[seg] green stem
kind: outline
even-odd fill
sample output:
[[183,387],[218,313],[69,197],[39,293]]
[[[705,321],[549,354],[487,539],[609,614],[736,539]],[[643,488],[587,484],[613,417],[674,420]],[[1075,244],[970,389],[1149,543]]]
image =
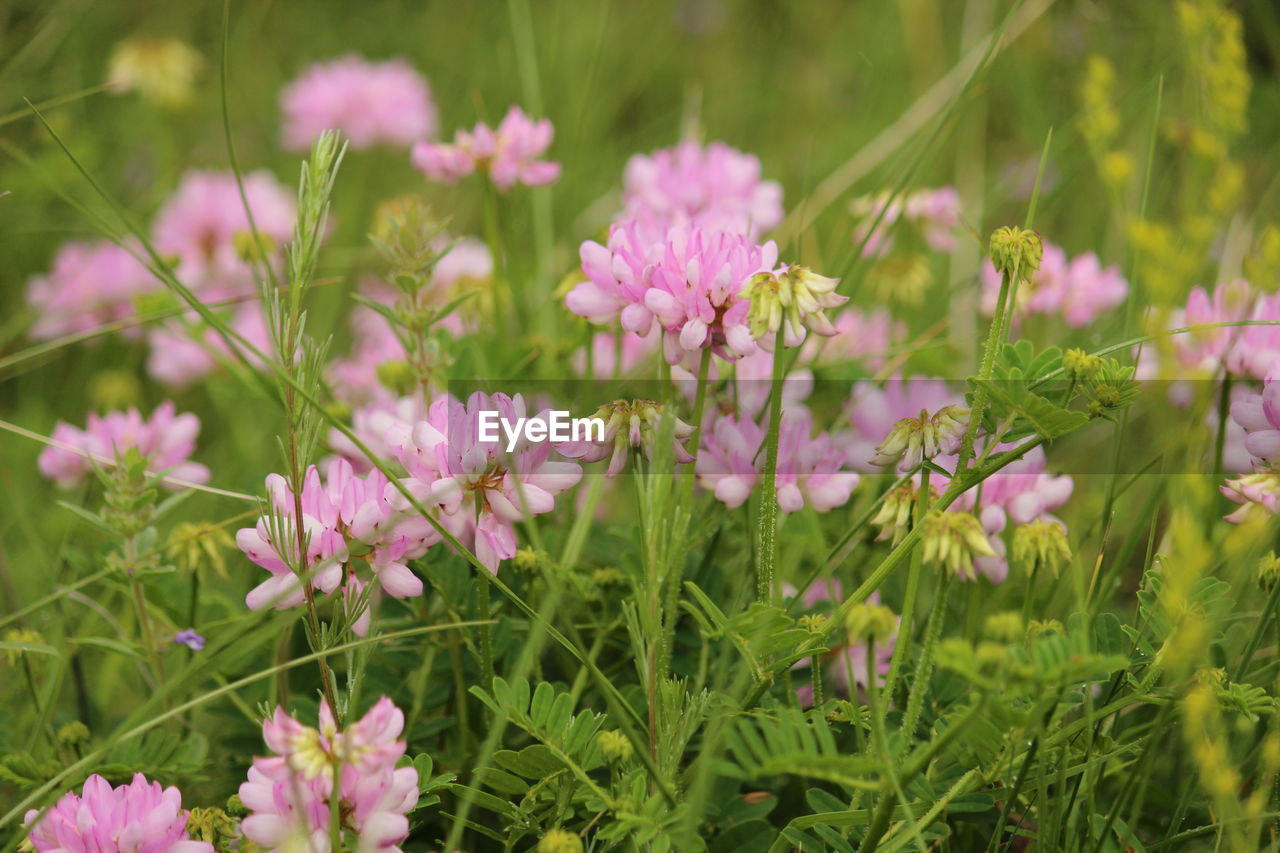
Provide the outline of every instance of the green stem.
[[910,744],[921,714],[924,696],[931,674],[933,653],[941,632],[942,619],[951,587],[951,574],[945,570],[940,570],[937,587],[925,633],[924,643],[917,662],[902,723],[902,729],[904,745]]
[[[913,636],[913,624],[922,567],[922,550],[918,548],[913,551],[907,579],[907,584],[903,605],[901,610],[897,644],[893,653],[885,685],[885,695],[892,699],[900,670],[908,658]],[[921,469],[921,478],[913,520],[913,527],[920,527],[927,513],[930,499],[930,469],[926,467]]]
[[492,626],[489,622],[491,605],[490,600],[490,578],[486,575],[482,574],[483,579],[479,585],[477,592],[480,617],[485,622],[481,627],[480,643],[481,655],[481,665],[486,689],[491,689],[495,673],[493,655]]
[[952,483],[953,488],[963,481],[962,473],[967,467],[972,456],[977,433],[987,406],[989,393],[986,384],[993,371],[996,354],[1004,335],[1004,317],[1008,308],[1007,304],[1011,286],[1011,276],[1007,272],[1002,275],[996,310],[990,325],[978,377],[979,381],[968,423],[963,439]]
[[777,514],[778,510],[776,487],[778,450],[782,412],[782,387],[785,366],[783,355],[785,322],[779,326],[775,335],[768,429],[762,499],[759,527],[759,539],[760,545],[757,556],[757,601],[764,603],[772,600],[775,594]]

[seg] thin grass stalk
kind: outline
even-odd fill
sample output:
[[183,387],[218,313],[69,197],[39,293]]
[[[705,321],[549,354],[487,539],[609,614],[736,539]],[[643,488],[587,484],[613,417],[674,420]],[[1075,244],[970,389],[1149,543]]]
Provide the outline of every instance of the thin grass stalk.
[[757,557],[757,582],[756,601],[767,604],[776,598],[776,572],[778,503],[777,498],[777,465],[782,413],[782,388],[785,373],[784,342],[786,323],[782,322],[775,333],[771,387],[768,431],[766,439],[766,455],[758,533],[760,545]]

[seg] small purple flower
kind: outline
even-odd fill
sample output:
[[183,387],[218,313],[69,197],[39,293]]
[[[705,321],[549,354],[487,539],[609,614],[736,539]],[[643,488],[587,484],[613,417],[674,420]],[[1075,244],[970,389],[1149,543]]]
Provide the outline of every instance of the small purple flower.
[[205,644],[205,638],[199,634],[192,628],[188,628],[177,633],[174,637],[175,642],[186,646],[193,651],[202,651]]

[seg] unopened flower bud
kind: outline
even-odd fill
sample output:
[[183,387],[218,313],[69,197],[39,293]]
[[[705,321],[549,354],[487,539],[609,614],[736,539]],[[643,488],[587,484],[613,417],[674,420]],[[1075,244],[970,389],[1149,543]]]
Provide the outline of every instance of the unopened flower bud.
[[379,364],[376,368],[376,375],[379,381],[384,387],[401,396],[408,394],[417,383],[417,377],[413,367],[404,361],[389,361]]
[[88,741],[90,737],[90,732],[83,722],[77,720],[67,723],[58,729],[55,736],[58,743],[64,746],[73,746]]
[[1005,611],[992,614],[984,620],[984,632],[986,636],[995,641],[1009,643],[1022,639],[1025,635],[1025,627],[1021,614],[1016,611]]
[[846,629],[850,637],[855,641],[871,639],[877,642],[882,642],[890,638],[897,629],[898,621],[891,609],[884,605],[862,602],[853,606],[846,617]]
[[1263,557],[1258,564],[1255,577],[1257,585],[1264,591],[1270,592],[1280,580],[1280,559],[1273,550]]
[[602,754],[607,761],[614,763],[625,761],[632,757],[634,750],[630,741],[622,731],[613,730],[601,732],[597,739]]
[[1017,275],[1020,280],[1029,282],[1040,266],[1043,252],[1042,240],[1036,232],[1016,227],[1007,226],[998,229],[992,234],[989,245],[989,256],[996,270],[1003,275],[1013,276]]
[[923,561],[936,564],[964,579],[975,580],[974,557],[995,557],[995,552],[987,538],[981,524],[976,517],[969,513],[959,512],[942,512],[927,519],[923,540]]
[[1070,348],[1063,353],[1062,360],[1063,367],[1070,376],[1077,379],[1089,379],[1095,377],[1102,370],[1103,362],[1100,357],[1089,354],[1078,348]]
[[931,459],[941,454],[953,453],[958,450],[967,426],[968,410],[949,404],[930,416],[926,410],[921,410],[920,415],[899,420],[882,443],[876,447],[877,455],[872,461],[876,465],[887,466],[900,460],[907,470],[918,467],[923,459]]
[[818,274],[804,266],[791,266],[781,273],[765,272],[750,277],[739,296],[750,301],[748,323],[753,337],[768,351],[772,351],[778,330],[785,321],[784,343],[788,346],[797,346],[804,340],[807,328],[823,336],[833,336],[837,331],[824,313],[825,309],[838,307],[848,301],[848,297],[837,294],[834,289],[840,280]]
[[555,828],[547,831],[540,841],[537,847],[538,853],[582,853],[583,847],[580,837],[571,831]]
[[1064,528],[1060,523],[1050,520],[1038,520],[1018,526],[1014,533],[1012,552],[1014,562],[1025,566],[1028,573],[1033,573],[1042,568],[1049,570],[1056,578],[1063,567],[1069,564],[1072,556]]

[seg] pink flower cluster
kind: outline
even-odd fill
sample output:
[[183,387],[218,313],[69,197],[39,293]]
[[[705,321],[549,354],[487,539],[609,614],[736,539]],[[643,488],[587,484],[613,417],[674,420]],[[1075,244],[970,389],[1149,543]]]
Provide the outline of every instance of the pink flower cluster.
[[150,782],[141,774],[135,774],[131,783],[113,788],[107,780],[96,774],[87,779],[80,795],[70,791],[42,816],[34,809],[27,812],[24,819],[30,845],[39,853],[214,853],[213,844],[192,840],[187,831],[187,811],[182,809],[181,792],[175,787],[163,788],[159,782]]
[[[1249,377],[1261,380],[1280,372],[1280,325],[1241,325],[1199,330],[1174,336],[1173,343],[1178,361],[1182,367],[1215,375],[1223,370],[1237,377]],[[1216,286],[1211,293],[1197,286],[1191,293],[1184,310],[1174,313],[1171,323],[1174,328],[1243,321],[1280,322],[1280,294],[1259,293],[1246,280],[1238,279]]]
[[203,465],[189,461],[200,427],[199,419],[192,413],[177,414],[173,403],[166,401],[156,408],[149,418],[144,419],[136,409],[99,415],[91,413],[83,430],[61,421],[56,424],[52,436],[55,443],[45,448],[39,456],[38,465],[42,474],[64,488],[71,488],[81,483],[96,466],[110,465],[118,455],[135,448],[146,459],[151,470],[164,473],[178,480],[199,484],[208,482],[210,470]]
[[[410,475],[402,482],[425,507],[439,507],[442,523],[495,574],[501,561],[513,557],[517,547],[514,523],[531,516],[547,513],[554,508],[555,496],[577,484],[583,473],[578,463],[554,460],[550,442],[523,444],[508,455],[500,429],[497,441],[481,441],[480,412],[495,412],[511,425],[531,414],[522,395],[473,393],[464,403],[447,394],[432,403],[426,419],[409,426],[398,422],[389,429],[384,442]],[[412,507],[402,494],[389,494],[393,507],[410,513]]]
[[871,370],[879,369],[892,348],[906,336],[906,324],[893,320],[887,309],[879,308],[867,313],[855,308],[847,308],[832,320],[836,332],[835,336],[810,338],[805,344],[801,354],[801,359],[811,363],[830,364],[858,362]]
[[[334,460],[327,464],[323,479],[315,465],[306,470],[301,497],[302,516],[300,524],[308,547],[303,561],[299,557],[294,493],[284,477],[273,473],[265,480],[273,514],[260,518],[254,527],[238,530],[236,544],[254,563],[270,572],[270,577],[247,594],[246,603],[251,610],[292,608],[302,604],[305,596],[300,569],[308,573],[311,586],[327,594],[342,586],[349,602],[361,595],[366,584],[356,574],[352,560],[364,558],[383,592],[398,599],[421,595],[422,583],[405,563],[422,555],[440,538],[437,530],[425,519],[402,513],[392,507],[390,497],[395,491],[382,474],[375,470],[362,477],[355,474],[349,461]],[[369,609],[362,611],[352,627],[362,637],[368,630]]]
[[624,216],[664,227],[691,223],[710,230],[728,231],[752,237],[775,227],[783,219],[782,188],[777,182],[761,180],[761,164],[757,157],[736,150],[722,142],[713,142],[704,147],[694,140],[686,140],[673,147],[631,157],[624,170]]
[[[1096,253],[1087,253],[1068,260],[1065,250],[1045,241],[1040,268],[1029,284],[1025,282],[1019,287],[1015,320],[1035,314],[1061,317],[1071,328],[1081,328],[1090,324],[1103,313],[1123,303],[1128,294],[1128,285],[1116,266],[1102,267]],[[994,313],[999,294],[1001,278],[990,261],[986,260],[982,266],[983,310],[988,316]]]
[[71,334],[89,332],[111,322],[125,320],[135,314],[134,302],[137,297],[158,290],[160,283],[136,256],[140,247],[126,248],[107,241],[73,241],[61,245],[54,257],[51,270],[47,274],[33,278],[28,285],[28,302],[39,315],[29,334],[36,338],[48,339]]
[[419,801],[418,773],[412,766],[396,767],[407,746],[400,738],[404,725],[404,715],[385,695],[358,721],[339,731],[329,705],[321,703],[318,728],[308,727],[279,709],[263,725],[264,741],[275,755],[255,758],[238,795],[251,813],[240,823],[243,834],[250,841],[270,851],[308,850],[314,853],[331,853],[330,823],[335,799],[345,848],[365,853],[400,853],[399,845],[409,836],[408,814]]
[[958,192],[952,186],[917,191],[891,199],[889,191],[853,200],[850,211],[862,221],[854,230],[853,240],[856,245],[866,241],[862,251],[864,257],[885,257],[893,251],[896,238],[904,233],[899,223],[910,227],[909,237],[921,239],[928,247],[941,252],[952,252],[955,247],[954,231],[959,226],[961,206]]
[[[229,326],[262,352],[271,350],[270,336],[256,295],[257,281],[254,264],[243,256],[246,248],[258,249],[251,239],[252,230],[234,175],[229,172],[190,171],[158,214],[153,228],[155,245],[160,253],[175,258],[177,277],[205,302],[236,301],[227,311]],[[224,339],[192,315],[154,327],[149,336],[151,351],[147,362],[150,375],[167,385],[180,388],[212,372],[219,360],[232,358]],[[253,222],[262,237],[268,263],[279,265],[281,249],[291,237],[297,210],[293,195],[268,172],[260,171],[244,176],[244,191],[253,214]]]
[[283,144],[288,151],[306,151],[317,136],[329,129],[340,131],[353,149],[364,149],[379,144],[405,148],[434,135],[437,129],[436,110],[427,81],[403,58],[373,63],[353,54],[330,62],[313,64],[281,92],[280,101],[284,117]]
[[560,176],[559,163],[539,159],[551,144],[554,131],[549,120],[532,121],[519,107],[512,106],[495,130],[481,121],[472,131],[457,130],[453,144],[421,142],[414,146],[411,157],[414,165],[430,180],[451,184],[477,171],[485,171],[500,190],[505,191],[519,183],[529,187],[550,184]]
[[[805,407],[796,406],[784,409],[779,434],[776,491],[778,504],[783,513],[795,512],[807,504],[819,513],[845,505],[861,479],[858,474],[843,469],[844,455],[824,431],[814,436],[811,417]],[[767,426],[745,417],[721,414],[704,433],[695,466],[699,484],[713,493],[717,499],[733,509],[742,505],[761,480],[765,465],[764,454],[761,450],[767,434]]]
[[1262,394],[1248,394],[1232,403],[1230,411],[1232,421],[1245,431],[1244,446],[1250,458],[1252,473],[1227,480],[1221,488],[1222,493],[1234,503],[1240,504],[1240,509],[1225,517],[1228,521],[1239,523],[1248,517],[1256,505],[1272,515],[1280,511],[1280,382],[1267,378]]
[[645,337],[655,322],[664,332],[664,356],[673,365],[708,346],[721,357],[730,359],[751,354],[757,348],[747,321],[749,302],[738,295],[749,278],[757,272],[771,271],[777,264],[777,246],[771,241],[761,246],[739,234],[710,231],[688,224],[660,232],[634,220],[613,226],[606,246],[589,240],[579,248],[583,271],[587,278],[566,295],[566,304],[572,312],[600,325],[618,316],[625,330]]

